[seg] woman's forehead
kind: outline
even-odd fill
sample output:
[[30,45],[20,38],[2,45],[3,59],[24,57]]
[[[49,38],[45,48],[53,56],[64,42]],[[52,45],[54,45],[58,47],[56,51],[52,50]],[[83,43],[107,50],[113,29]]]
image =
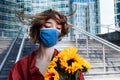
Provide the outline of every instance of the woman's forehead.
[[56,16],[52,16],[46,20],[46,22],[51,21],[53,20],[59,24],[61,24],[61,20],[62,21],[58,15],[54,15]]

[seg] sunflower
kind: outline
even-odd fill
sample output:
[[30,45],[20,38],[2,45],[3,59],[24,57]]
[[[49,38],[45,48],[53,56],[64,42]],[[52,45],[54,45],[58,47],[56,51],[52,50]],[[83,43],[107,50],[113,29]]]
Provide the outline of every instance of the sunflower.
[[69,73],[73,72],[71,73],[73,73],[80,68],[79,67],[78,64],[79,66],[78,62],[79,63],[78,55],[76,54],[77,50],[77,48],[69,47],[71,48],[67,48],[62,51],[58,54],[59,60],[60,60],[61,68],[65,68],[65,70]]
[[82,64],[80,64],[84,66],[88,69],[91,69],[92,67],[90,63],[85,59],[82,57],[81,56],[81,60]]
[[48,68],[50,68],[53,67],[51,68],[57,67],[56,61],[51,61],[49,65],[48,64]]
[[48,66],[49,69],[47,71],[44,76],[45,78],[45,80],[63,80],[64,78],[68,78],[69,75],[71,75],[75,76],[76,72],[79,71],[85,72],[92,67],[90,63],[81,56],[78,54],[77,53],[78,49],[74,47],[68,47],[70,48],[66,48],[61,51],[57,56],[55,56]]
[[60,59],[61,68],[65,68],[65,70],[69,73],[73,73],[79,69],[82,71],[84,67],[88,69],[89,68],[90,70],[91,66],[90,63],[87,62],[84,58],[77,54],[77,50],[78,52],[77,48],[71,47],[69,48],[67,48],[60,52],[60,54],[58,54],[58,58]]
[[49,68],[51,69],[48,69],[44,76],[45,78],[45,80],[59,80],[59,76],[58,72],[53,68]]

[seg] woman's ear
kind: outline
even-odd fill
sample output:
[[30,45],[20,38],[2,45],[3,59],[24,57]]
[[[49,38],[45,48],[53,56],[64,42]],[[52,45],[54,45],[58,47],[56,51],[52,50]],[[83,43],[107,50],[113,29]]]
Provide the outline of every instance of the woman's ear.
[[65,31],[63,35],[61,36],[63,36],[70,32],[70,30],[72,26],[73,25],[67,24],[65,26]]
[[62,32],[60,36],[59,37],[59,41],[63,40],[62,39],[62,37],[63,37],[68,33],[69,33],[72,26],[71,24],[67,24],[65,26],[65,30],[63,34]]
[[67,32],[68,34],[72,26],[71,24],[66,24]]

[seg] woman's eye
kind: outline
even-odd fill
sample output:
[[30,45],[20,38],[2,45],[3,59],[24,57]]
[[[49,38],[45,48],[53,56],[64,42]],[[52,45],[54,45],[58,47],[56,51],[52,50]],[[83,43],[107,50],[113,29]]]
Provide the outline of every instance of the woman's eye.
[[61,30],[61,28],[56,28],[59,30]]
[[51,28],[51,26],[45,26],[45,28]]

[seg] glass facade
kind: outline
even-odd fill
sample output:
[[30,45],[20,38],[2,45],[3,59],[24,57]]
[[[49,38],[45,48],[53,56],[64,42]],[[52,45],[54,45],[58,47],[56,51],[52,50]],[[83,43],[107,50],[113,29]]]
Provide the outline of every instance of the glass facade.
[[67,13],[68,15],[70,10],[69,9],[70,5],[69,4],[69,0],[51,0],[52,5],[54,9],[62,13],[63,14],[67,15]]
[[19,8],[23,8],[25,13],[33,15],[37,13],[39,13],[43,11],[51,8],[56,10],[64,14],[69,14],[69,0],[17,0],[18,5],[19,3]]
[[[82,29],[93,34],[99,33],[100,31],[100,30],[96,25],[98,22],[99,24],[99,18],[98,13],[99,15],[98,8],[97,9],[98,5],[96,4],[98,4],[97,0],[71,0],[70,3],[72,7],[71,8],[71,12],[73,7],[73,10],[75,8],[75,4],[77,4],[77,10],[75,14],[73,16],[71,20],[71,21],[75,28],[76,27]],[[81,33],[77,33],[73,31],[72,30],[73,34],[77,34],[79,38],[80,38],[84,39],[85,37],[86,36],[79,34]]]
[[115,21],[117,28],[120,28],[120,0],[114,0],[115,2],[114,3],[115,15]]
[[17,34],[16,33],[18,30],[20,26],[19,27],[16,23],[15,10],[13,9],[17,8],[16,3],[16,1],[14,0],[10,1],[12,0],[0,0],[0,36],[5,37],[15,37]]
[[18,5],[19,3],[19,8],[23,9],[25,14],[33,15],[37,13],[39,13],[45,10],[50,9],[54,9],[58,11],[63,14],[68,15],[70,10],[69,9],[69,0],[17,0]]
[[[25,14],[32,15],[34,15],[35,14],[51,8],[56,10],[60,12],[65,15],[67,15],[71,13],[74,9],[75,8],[74,4],[77,4],[77,11],[73,15],[68,18],[69,22],[73,24],[75,26],[73,27],[78,27],[87,31],[94,34],[99,33],[100,30],[99,29],[95,24],[99,22],[98,17],[99,17],[98,12],[99,14],[97,7],[98,7],[97,2],[99,0],[11,0],[13,1],[9,0],[1,0],[0,2],[0,6],[3,6],[1,7],[0,8],[0,28],[7,29],[14,29],[14,30],[19,28],[20,26],[16,24],[15,20],[18,21],[15,16],[15,12],[14,8],[17,8],[23,10]],[[70,38],[74,32],[75,31],[72,31],[66,36]],[[5,33],[4,35],[15,36],[15,32],[14,32],[10,34]],[[23,26],[25,25],[20,25]],[[80,34],[79,36],[81,36]]]

